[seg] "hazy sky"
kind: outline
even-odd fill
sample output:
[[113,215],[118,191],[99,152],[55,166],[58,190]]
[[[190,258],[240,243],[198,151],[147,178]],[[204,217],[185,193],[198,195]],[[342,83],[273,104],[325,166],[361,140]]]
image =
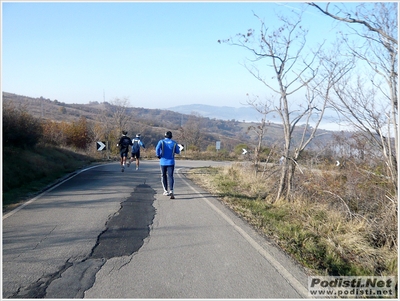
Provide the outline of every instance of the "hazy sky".
[[[263,96],[270,92],[243,67],[244,61],[252,55],[244,49],[217,42],[253,28],[258,30],[260,23],[254,16],[253,12],[260,16],[271,29],[279,25],[277,13],[289,15],[293,9],[297,10],[305,5],[301,2],[282,3],[273,2],[86,2],[2,2],[2,91],[33,97],[43,97],[67,103],[88,103],[92,101],[111,101],[116,98],[128,98],[133,107],[166,108],[178,105],[199,103],[213,105],[239,107],[247,101],[246,94]],[[318,13],[314,8],[305,6],[307,11],[304,15],[305,26],[309,28],[308,47],[312,49],[325,38],[333,35],[338,29],[334,27],[334,22]]]

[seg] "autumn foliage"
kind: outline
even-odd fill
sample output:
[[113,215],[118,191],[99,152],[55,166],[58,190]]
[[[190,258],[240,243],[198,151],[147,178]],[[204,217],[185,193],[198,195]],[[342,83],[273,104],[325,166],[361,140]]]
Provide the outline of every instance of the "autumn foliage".
[[65,122],[47,121],[43,122],[43,141],[50,144],[66,146],[75,147],[83,150],[87,148],[93,140],[91,133],[90,127],[85,117],[81,117],[77,122],[71,123]]
[[48,120],[42,120],[31,115],[27,111],[22,108],[17,108],[8,102],[3,105],[3,145],[24,148],[29,147],[33,147],[40,142],[60,146],[66,146],[84,150],[88,148],[93,139],[89,125],[85,117],[81,117],[77,122],[70,123],[65,121],[59,122]]

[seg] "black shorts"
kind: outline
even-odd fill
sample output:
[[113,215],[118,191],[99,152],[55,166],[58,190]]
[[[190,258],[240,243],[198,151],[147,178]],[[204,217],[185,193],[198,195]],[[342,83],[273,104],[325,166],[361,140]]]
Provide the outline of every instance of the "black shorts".
[[139,159],[140,157],[140,150],[134,153],[131,153],[131,157],[134,158]]
[[120,150],[120,154],[121,158],[126,157],[127,157],[128,152],[128,148],[124,148]]

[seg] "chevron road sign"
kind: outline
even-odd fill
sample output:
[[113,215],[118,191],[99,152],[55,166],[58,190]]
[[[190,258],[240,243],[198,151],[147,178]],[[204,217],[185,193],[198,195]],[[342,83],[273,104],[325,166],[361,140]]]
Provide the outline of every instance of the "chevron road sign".
[[106,142],[104,142],[98,141],[97,143],[96,141],[96,146],[98,151],[106,150]]

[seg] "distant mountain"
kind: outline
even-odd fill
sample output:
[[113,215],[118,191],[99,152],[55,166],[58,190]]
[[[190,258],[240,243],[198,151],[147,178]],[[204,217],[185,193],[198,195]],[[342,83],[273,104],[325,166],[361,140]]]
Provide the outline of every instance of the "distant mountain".
[[[167,108],[169,110],[180,113],[190,115],[195,113],[203,117],[207,117],[211,119],[230,120],[235,120],[241,122],[259,122],[262,118],[261,114],[256,111],[253,107],[242,107],[238,108],[226,106],[215,106],[199,104],[190,104],[188,105],[184,105]],[[278,120],[269,120],[272,122],[276,122]]]
[[[257,123],[261,122],[262,114],[256,111],[256,109],[250,106],[237,108],[226,106],[217,106],[198,104],[190,104],[186,105],[176,106],[165,109],[175,112],[188,115],[200,115],[200,117],[228,121],[234,120],[240,122],[253,123],[251,122]],[[325,113],[324,117],[318,129],[332,131],[350,131],[349,127],[345,125],[340,126],[337,117],[331,114]],[[276,113],[267,115],[267,121],[276,124],[282,124],[282,121]]]

